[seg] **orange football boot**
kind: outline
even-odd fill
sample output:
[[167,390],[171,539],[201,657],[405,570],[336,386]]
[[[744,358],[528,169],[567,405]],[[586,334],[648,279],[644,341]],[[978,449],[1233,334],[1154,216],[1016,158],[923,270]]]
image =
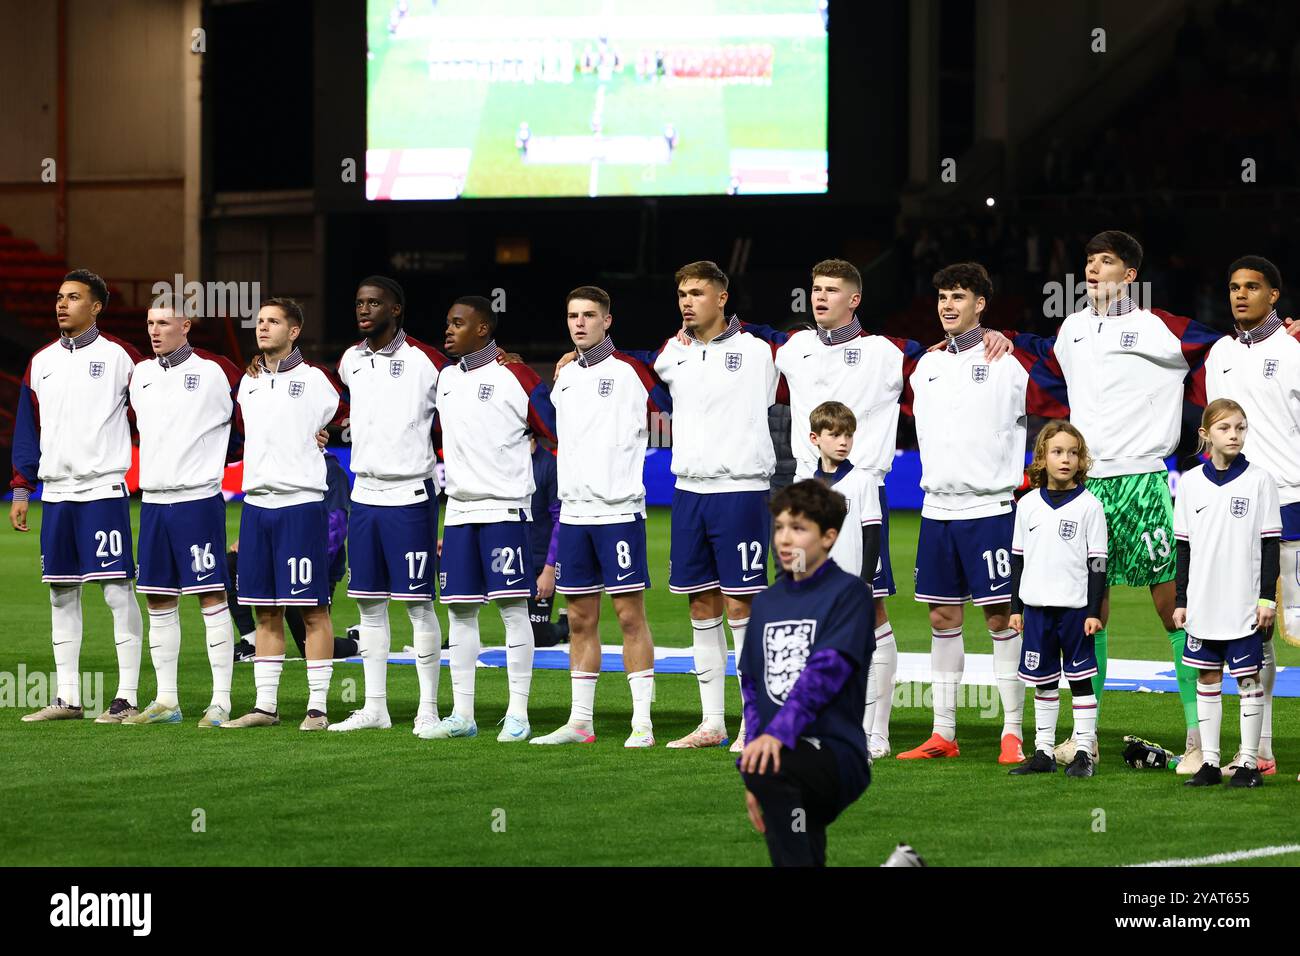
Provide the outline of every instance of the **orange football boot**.
[[1022,739],[1012,734],[1002,735],[998,763],[1006,765],[1022,763],[1026,759],[1022,747]]
[[932,733],[929,739],[915,749],[897,754],[897,759],[903,760],[914,759],[927,759],[953,757],[959,756],[960,752],[956,741],[947,741],[936,733]]

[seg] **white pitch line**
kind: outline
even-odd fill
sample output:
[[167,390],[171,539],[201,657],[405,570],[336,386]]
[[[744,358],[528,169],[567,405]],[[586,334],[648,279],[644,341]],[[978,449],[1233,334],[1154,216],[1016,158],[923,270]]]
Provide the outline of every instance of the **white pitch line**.
[[1200,857],[1163,860],[1137,864],[1128,864],[1129,868],[1211,866],[1245,860],[1272,857],[1300,853],[1300,844],[1279,845],[1240,851],[1229,852]]

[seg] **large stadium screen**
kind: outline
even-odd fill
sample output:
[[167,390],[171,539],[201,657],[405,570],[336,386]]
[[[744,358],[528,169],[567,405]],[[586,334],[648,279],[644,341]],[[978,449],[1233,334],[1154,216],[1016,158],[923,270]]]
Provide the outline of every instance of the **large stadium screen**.
[[366,193],[370,200],[668,195],[825,193],[827,189],[828,0],[471,0],[369,0]]

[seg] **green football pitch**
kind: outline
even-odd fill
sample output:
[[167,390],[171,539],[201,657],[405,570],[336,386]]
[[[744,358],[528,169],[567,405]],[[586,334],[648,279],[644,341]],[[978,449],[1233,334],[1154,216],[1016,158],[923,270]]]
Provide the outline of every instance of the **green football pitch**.
[[[491,81],[474,76],[431,76],[429,58],[437,48],[457,59],[494,56],[496,40],[483,41],[468,25],[462,38],[445,36],[451,22],[464,25],[489,15],[474,0],[442,0],[431,15],[423,2],[411,2],[407,21],[394,37],[387,31],[393,3],[371,0],[368,10],[367,148],[371,150],[470,150],[463,194],[468,197],[570,196],[627,195],[722,194],[729,189],[735,150],[755,150],[773,156],[826,151],[828,45],[823,32],[816,36],[706,35],[679,32],[673,24],[710,21],[761,25],[764,14],[816,14],[806,0],[659,0],[653,7],[657,28],[631,36],[617,33],[611,42],[627,60],[625,68],[602,81],[596,72],[576,73],[568,83]],[[632,63],[640,50],[702,49],[753,44],[772,47],[771,84],[638,79]],[[630,3],[615,6],[594,0],[554,0],[541,6],[532,0],[507,0],[493,5],[491,18],[503,27],[493,33],[506,42],[513,36],[509,24],[541,15],[553,17],[559,35],[578,52],[596,42],[604,15],[637,20],[649,9]],[[578,143],[591,137],[596,116],[605,148],[650,149],[671,123],[680,143],[668,160],[605,157],[594,179],[592,157]],[[570,161],[540,159],[548,141],[566,143],[577,152]],[[515,144],[521,121],[529,124],[534,146],[527,161]],[[590,33],[577,25],[590,17]],[[640,147],[628,143],[641,137],[648,141]]]
[[[763,839],[750,829],[733,757],[722,751],[668,751],[661,744],[690,730],[698,720],[699,695],[691,675],[659,676],[654,714],[658,748],[624,751],[631,699],[622,674],[602,677],[597,696],[597,743],[585,747],[543,748],[495,743],[494,721],[505,712],[505,669],[478,671],[478,739],[424,742],[410,734],[418,691],[414,667],[390,667],[391,731],[301,734],[296,728],[307,703],[303,664],[286,664],[280,694],[284,725],[239,733],[196,729],[210,686],[197,606],[186,600],[180,678],[184,724],[149,727],[99,726],[90,721],[23,725],[23,687],[15,697],[16,675],[52,672],[47,591],[37,578],[40,507],[32,506],[31,533],[0,535],[6,621],[0,659],[0,865],[765,865]],[[828,860],[834,865],[878,865],[901,839],[910,843],[933,865],[1116,865],[1294,843],[1300,757],[1300,701],[1280,698],[1275,710],[1275,746],[1281,769],[1260,791],[1188,791],[1171,771],[1130,771],[1119,758],[1122,735],[1133,732],[1181,750],[1182,713],[1176,695],[1110,692],[1101,715],[1101,767],[1093,779],[1011,778],[995,763],[1001,719],[973,706],[958,714],[962,757],[947,762],[879,760],[870,789],[830,829]],[[667,593],[668,512],[653,508],[649,523],[650,563],[656,586],[646,598],[652,629],[660,645],[688,646],[685,599]],[[901,651],[927,651],[930,638],[923,608],[910,599],[909,582],[919,518],[910,512],[893,515],[892,555],[903,592],[890,604]],[[1164,660],[1168,646],[1143,593],[1117,590],[1113,598],[1111,656]],[[116,668],[109,615],[93,585],[86,595],[82,671],[103,672],[106,697],[115,690]],[[537,671],[530,714],[535,732],[547,732],[567,719],[569,683],[563,672]],[[897,752],[928,736],[931,715],[913,686],[897,692],[891,736]],[[336,664],[330,699],[330,716],[340,720],[361,690],[361,665]],[[235,669],[234,700],[238,713],[253,705],[252,667],[243,663]],[[1225,749],[1230,757],[1238,738],[1236,697],[1225,704]],[[491,608],[482,615],[485,644],[502,644],[500,620]],[[988,634],[972,620],[966,638],[969,652],[988,652]],[[341,596],[335,614],[337,632],[357,620],[353,602]],[[410,641],[409,621],[393,614],[393,648]],[[139,691],[149,701],[155,686],[146,647]],[[738,723],[739,689],[728,680],[729,727]],[[439,697],[443,714],[450,708],[451,684],[444,667]],[[1300,665],[1297,649],[1282,647],[1282,664]],[[1300,864],[1300,855],[1269,857],[1267,864]],[[228,510],[232,537],[237,527],[238,504]],[[603,641],[616,644],[618,635],[606,626]]]

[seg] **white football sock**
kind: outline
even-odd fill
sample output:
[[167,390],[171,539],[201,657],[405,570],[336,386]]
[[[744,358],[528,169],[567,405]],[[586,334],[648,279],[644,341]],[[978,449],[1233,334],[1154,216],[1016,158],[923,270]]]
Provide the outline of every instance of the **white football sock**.
[[497,600],[498,607],[505,629],[509,705],[506,714],[527,722],[535,646],[535,639],[528,611],[528,600],[521,598]]
[[1095,694],[1072,697],[1073,735],[1076,745],[1076,750],[1086,751],[1090,756],[1094,752],[1097,733],[1097,724],[1098,702]]
[[413,629],[413,643],[416,654],[416,666],[420,696],[417,715],[438,718],[438,690],[441,667],[441,648],[442,638],[440,626],[432,600],[408,603],[407,610]]
[[1241,743],[1241,748],[1245,766],[1255,768],[1257,764],[1264,707],[1264,692],[1257,677],[1242,677],[1238,682],[1239,690]]
[[114,696],[136,704],[143,639],[143,622],[133,582],[113,580],[102,583],[104,598],[111,611],[119,672],[118,690]]
[[333,664],[332,657],[318,660],[306,660],[306,666],[309,695],[307,709],[327,713],[327,699],[332,676]]
[[1205,763],[1215,766],[1220,766],[1220,742],[1222,718],[1221,684],[1203,684],[1198,681],[1197,688],[1197,706],[1200,729],[1201,747]]
[[167,707],[178,707],[177,668],[181,638],[178,606],[166,609],[149,608],[149,647],[157,682],[155,698],[160,705]]
[[223,602],[209,607],[201,607],[205,629],[205,636],[213,686],[210,706],[219,706],[230,712],[234,645],[233,620],[227,603]]
[[726,646],[721,617],[702,620],[692,619],[694,661],[701,701],[703,725],[710,729],[721,730],[725,727],[725,680]]
[[475,682],[477,662],[480,649],[479,615],[482,605],[478,603],[453,603],[447,605],[449,617],[449,667],[453,690],[453,713],[469,721],[474,721]]
[[863,728],[868,748],[870,747],[871,730],[874,725],[875,714],[878,702],[877,698],[878,674],[879,666],[874,654],[869,665],[865,693],[865,704],[863,718]]
[[651,714],[651,703],[653,699],[654,687],[654,672],[653,668],[640,671],[628,673],[627,678],[631,692],[633,708],[631,724],[634,729],[649,727],[652,725]]
[[1018,670],[1022,646],[1022,638],[1014,629],[1008,628],[1001,631],[988,631],[992,639],[995,676],[1003,709],[1003,722],[1002,735],[1011,734],[1020,738],[1024,737],[1022,729],[1025,688],[1018,676]]
[[956,726],[957,689],[961,682],[964,671],[964,650],[962,628],[944,630],[932,629],[931,673],[934,715],[933,731],[947,741],[956,740]]
[[591,727],[593,719],[595,690],[599,675],[597,672],[571,671],[571,686],[572,700],[569,724],[576,726]]
[[1044,752],[1050,755],[1054,751],[1060,704],[1059,689],[1053,686],[1036,686],[1035,691],[1034,705],[1036,728],[1034,746],[1035,750]]
[[740,681],[740,663],[747,629],[750,619],[747,617],[742,619],[728,620],[728,624],[732,633],[738,685]]
[[356,599],[359,612],[358,639],[359,651],[363,664],[365,711],[375,716],[387,715],[386,682],[391,640],[387,598],[366,597]]
[[898,663],[898,651],[891,623],[887,621],[876,628],[876,650],[873,656],[873,666],[876,671],[876,706],[871,734],[872,738],[888,747],[890,732],[890,722]]
[[1258,758],[1270,760],[1274,759],[1272,740],[1273,697],[1277,671],[1274,638],[1263,642],[1263,666],[1259,674],[1259,682],[1262,692],[1262,720],[1258,752]]
[[255,709],[270,714],[278,714],[278,688],[285,658],[284,653],[275,655],[258,656],[254,658],[254,676],[256,692]]
[[58,689],[57,696],[70,706],[81,706],[81,683],[79,671],[79,654],[82,641],[82,589],[80,585],[69,587],[51,585],[50,592],[53,654],[55,660]]

